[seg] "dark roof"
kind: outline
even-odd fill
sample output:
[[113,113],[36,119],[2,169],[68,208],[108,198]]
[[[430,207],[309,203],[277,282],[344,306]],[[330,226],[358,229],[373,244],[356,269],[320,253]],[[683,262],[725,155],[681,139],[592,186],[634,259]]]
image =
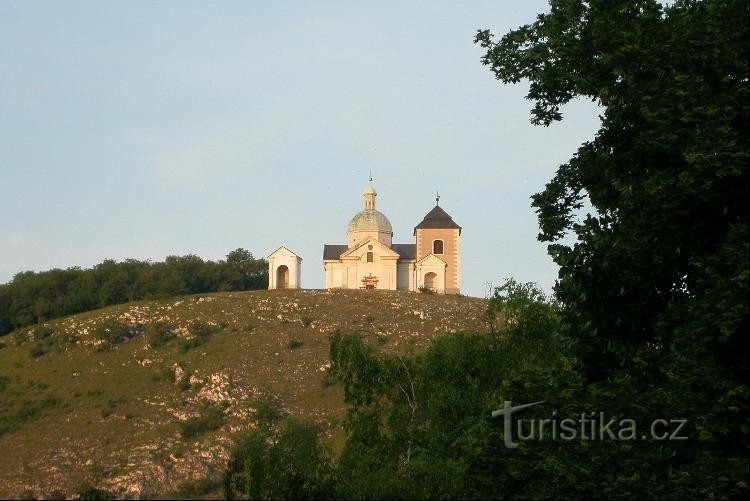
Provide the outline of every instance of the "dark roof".
[[417,229],[458,229],[460,235],[461,227],[454,222],[450,215],[445,212],[441,207],[436,205],[424,218],[425,219],[414,228],[415,234]]
[[348,246],[345,244],[324,244],[323,257],[324,260],[334,260],[339,258],[341,254],[347,250]]
[[391,249],[400,255],[398,256],[402,259],[415,259],[416,253],[416,244],[392,244]]
[[[337,260],[348,248],[348,246],[344,244],[325,244],[323,252],[323,260]],[[398,254],[401,259],[415,259],[416,251],[416,244],[393,244],[391,249]]]

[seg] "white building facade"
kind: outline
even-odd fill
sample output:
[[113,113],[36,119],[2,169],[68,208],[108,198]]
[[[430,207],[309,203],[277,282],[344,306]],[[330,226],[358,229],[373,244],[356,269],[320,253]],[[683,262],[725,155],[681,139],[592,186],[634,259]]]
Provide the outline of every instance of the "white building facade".
[[269,270],[269,289],[297,289],[301,288],[301,266],[302,258],[287,248],[282,246],[268,256]]
[[324,244],[323,259],[326,288],[404,290],[412,291],[425,289],[440,293],[459,294],[459,240],[461,229],[443,209],[436,205],[414,229],[415,243],[399,244],[392,243],[393,233],[391,223],[385,215],[376,209],[377,192],[369,185],[363,192],[364,208],[351,219],[347,229],[347,244]]

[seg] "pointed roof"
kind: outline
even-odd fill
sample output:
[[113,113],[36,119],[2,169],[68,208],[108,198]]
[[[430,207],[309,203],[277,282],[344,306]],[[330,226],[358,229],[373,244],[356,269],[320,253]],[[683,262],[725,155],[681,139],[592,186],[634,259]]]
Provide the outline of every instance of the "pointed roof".
[[286,247],[282,245],[282,246],[278,248],[273,252],[269,255],[266,257],[270,258],[276,255],[277,253],[285,251],[293,256],[301,259],[302,258]]
[[454,222],[451,216],[444,211],[439,205],[436,205],[413,230],[415,235],[417,229],[458,229],[460,235],[461,227]]
[[382,254],[397,257],[399,256],[398,253],[386,245],[382,243],[373,237],[369,237],[364,240],[353,247],[343,252],[340,256],[341,259],[354,255],[357,255],[358,251],[366,245],[373,245],[379,247]]
[[429,264],[436,265],[448,266],[446,262],[442,259],[438,257],[433,253],[431,253],[421,258],[421,259],[416,262],[417,265],[423,265],[429,262]]

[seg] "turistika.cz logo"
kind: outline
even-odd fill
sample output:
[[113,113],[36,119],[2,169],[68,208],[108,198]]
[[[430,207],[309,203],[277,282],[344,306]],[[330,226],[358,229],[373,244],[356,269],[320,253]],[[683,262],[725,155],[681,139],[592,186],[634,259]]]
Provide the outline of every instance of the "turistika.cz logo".
[[683,430],[688,419],[656,419],[650,425],[648,433],[638,434],[637,422],[632,419],[607,419],[604,412],[584,412],[574,418],[559,419],[555,410],[549,419],[516,419],[515,436],[513,432],[512,414],[545,402],[542,401],[513,406],[511,401],[505,401],[503,408],[492,412],[491,418],[504,417],[504,443],[507,448],[516,448],[519,444],[513,438],[523,441],[540,440],[615,440],[628,441],[652,439],[656,441],[675,440],[687,440]]

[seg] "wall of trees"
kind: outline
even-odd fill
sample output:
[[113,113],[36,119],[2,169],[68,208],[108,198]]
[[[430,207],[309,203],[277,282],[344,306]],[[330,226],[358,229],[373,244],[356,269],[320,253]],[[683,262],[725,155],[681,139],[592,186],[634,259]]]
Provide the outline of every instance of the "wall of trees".
[[225,260],[214,261],[204,260],[195,255],[169,256],[162,262],[142,261],[131,259],[120,262],[106,260],[90,269],[82,269],[78,267],[37,272],[27,271],[16,274],[11,282],[0,286],[0,335],[6,334],[18,328],[52,319],[106,306],[137,300],[187,294],[222,291],[238,291],[268,288],[267,266],[266,259],[257,259],[248,251],[240,248],[229,253]]

